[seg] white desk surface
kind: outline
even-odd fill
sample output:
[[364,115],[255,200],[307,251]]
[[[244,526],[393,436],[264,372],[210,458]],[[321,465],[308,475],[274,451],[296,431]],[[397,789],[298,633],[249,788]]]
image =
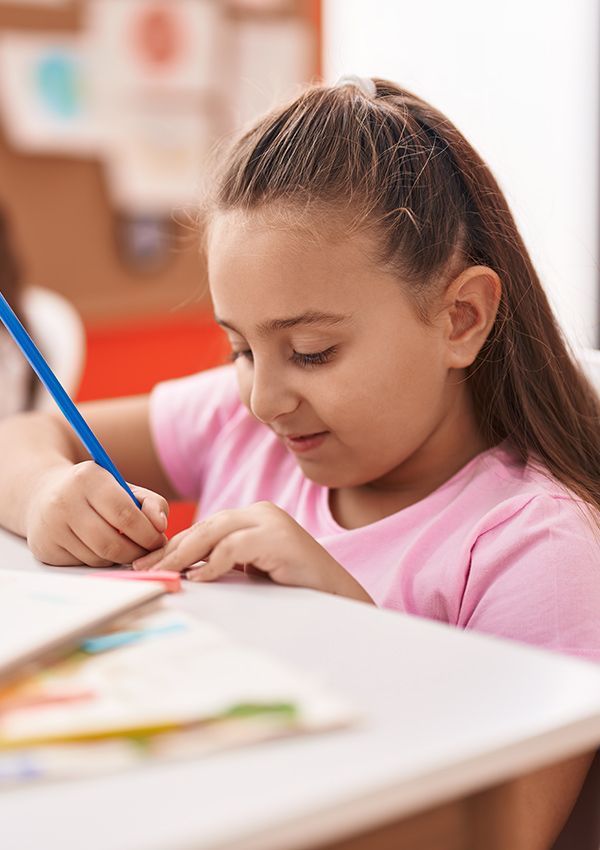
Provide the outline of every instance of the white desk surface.
[[[228,630],[233,635],[314,673],[353,703],[364,716],[360,725],[324,734],[275,741],[187,762],[152,765],[101,778],[33,786],[0,795],[0,844],[4,850],[185,850],[293,850],[315,846],[412,813],[600,745],[600,667],[560,656],[304,589],[285,588],[237,575],[215,584],[185,585],[185,592],[170,598],[173,603]],[[19,539],[0,531],[0,566],[42,569]]]

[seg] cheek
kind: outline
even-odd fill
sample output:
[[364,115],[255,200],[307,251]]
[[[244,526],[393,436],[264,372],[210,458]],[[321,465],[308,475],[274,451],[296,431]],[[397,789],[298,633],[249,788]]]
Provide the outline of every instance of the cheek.
[[365,353],[358,361],[350,364],[344,378],[328,397],[327,403],[341,429],[350,431],[359,427],[363,434],[387,433],[390,429],[397,434],[398,427],[411,429],[425,424],[432,418],[437,416],[444,383],[444,369],[436,346],[429,343],[414,344],[409,346],[391,343],[387,343]]
[[235,363],[236,372],[240,399],[246,408],[250,409],[250,404],[252,388],[252,378],[250,370],[247,365],[239,358]]
[[443,373],[433,358],[415,364],[410,368],[398,369],[395,380],[387,388],[387,412],[381,416],[381,427],[386,439],[392,442],[400,437],[400,441],[404,448],[409,449],[416,447],[436,426],[442,419],[444,407],[444,382]]

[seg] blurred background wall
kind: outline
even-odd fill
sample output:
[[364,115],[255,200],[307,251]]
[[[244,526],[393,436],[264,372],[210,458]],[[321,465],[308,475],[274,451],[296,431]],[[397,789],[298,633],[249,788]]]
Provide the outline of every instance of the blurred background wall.
[[575,344],[596,346],[599,339],[598,256],[598,55],[600,9],[597,0],[466,0],[415,2],[401,0],[0,0],[0,208],[8,212],[25,282],[46,287],[68,297],[83,318],[88,352],[78,400],[147,391],[157,381],[224,362],[227,345],[210,315],[204,266],[193,221],[194,207],[216,143],[308,82],[349,73],[390,77],[429,100],[455,122],[491,166],[505,192],[563,329]]
[[[0,0],[0,208],[7,216],[24,283],[43,287],[66,297],[83,317],[86,353],[82,380],[74,395],[79,400],[147,392],[156,382],[223,363],[230,347],[211,317],[203,258],[199,254],[194,210],[215,144],[320,74],[320,0]],[[194,505],[173,505],[169,525],[170,535],[190,524]]]
[[599,8],[596,0],[455,1],[361,0],[0,0],[0,205],[8,210],[26,280],[59,291],[73,302],[85,321],[89,352],[79,399],[144,391],[157,380],[220,362],[224,353],[222,336],[210,319],[203,262],[190,216],[215,143],[308,81],[351,73],[387,76],[413,89],[449,115],[490,164],[505,192],[564,329],[576,344],[598,342],[598,62]]
[[598,274],[599,103],[598,68],[600,6],[596,0],[429,0],[423,3],[400,0],[323,0],[323,69],[328,82],[343,73],[386,76],[405,85],[447,114],[490,165],[504,191],[563,328],[574,343],[597,346],[599,339]]
[[[215,143],[308,82],[349,73],[389,77],[429,100],[455,122],[491,166],[505,192],[563,328],[575,344],[596,345],[599,337],[598,258],[598,44],[600,11],[596,0],[466,0],[415,2],[401,0],[0,0],[0,206],[9,216],[25,282],[55,290],[71,301],[83,319],[88,350],[78,400],[147,391],[157,381],[223,363],[228,346],[211,317],[193,212]],[[179,505],[170,531],[187,525],[193,508]]]
[[216,143],[320,73],[320,3],[307,0],[0,0],[0,205],[9,216],[25,280],[60,292],[73,302],[85,321],[88,352],[78,400],[147,391],[159,379],[192,372],[222,361],[225,350],[223,335],[210,318],[204,266],[198,251],[198,235],[193,220],[195,204]]

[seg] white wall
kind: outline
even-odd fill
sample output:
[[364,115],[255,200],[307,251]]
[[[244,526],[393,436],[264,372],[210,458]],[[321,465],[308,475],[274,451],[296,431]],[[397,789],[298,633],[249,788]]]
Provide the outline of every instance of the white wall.
[[598,316],[598,200],[599,184],[598,53],[600,30],[598,0],[409,0],[323,0],[324,44],[324,71],[328,83],[347,73],[388,77],[415,91],[447,115],[468,138],[490,166],[503,189],[562,326],[575,344],[596,344],[600,335]]

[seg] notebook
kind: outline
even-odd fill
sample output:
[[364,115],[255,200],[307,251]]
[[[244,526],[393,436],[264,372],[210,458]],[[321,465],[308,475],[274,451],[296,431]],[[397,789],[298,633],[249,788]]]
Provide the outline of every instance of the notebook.
[[159,603],[153,611],[129,614],[109,626],[105,634],[81,641],[78,651],[28,677],[0,690],[0,789],[34,781],[76,779],[141,766],[146,760],[198,759],[227,749],[290,736],[339,729],[359,718],[344,699],[331,692],[325,683],[233,638],[211,624],[174,609],[167,601]]
[[59,657],[78,645],[80,641],[118,617],[147,605],[165,593],[164,586],[155,583],[129,582],[87,576],[21,571],[0,568],[0,685],[26,674],[40,662]]
[[126,624],[131,635],[133,626],[143,638],[97,652],[94,641],[84,641],[78,652],[9,689],[0,692],[0,750],[69,741],[82,741],[126,735],[147,736],[227,719],[238,721],[262,719],[278,730],[308,731],[334,727],[349,719],[345,703],[309,677],[254,648],[238,642],[213,625],[179,611],[161,607]]

